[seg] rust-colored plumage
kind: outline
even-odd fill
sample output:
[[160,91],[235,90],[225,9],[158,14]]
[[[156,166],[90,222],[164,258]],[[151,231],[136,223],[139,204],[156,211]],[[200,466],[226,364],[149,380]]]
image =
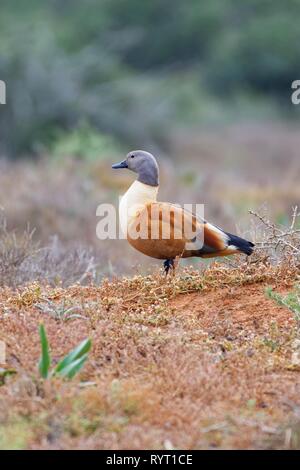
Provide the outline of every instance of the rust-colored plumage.
[[[238,249],[234,249],[229,245],[228,235],[223,232],[219,229],[204,221],[199,221],[194,214],[189,213],[182,208],[168,203],[154,202],[156,203],[149,203],[141,210],[136,213],[134,218],[128,228],[128,241],[134,248],[146,255],[159,259],[174,259],[178,257],[186,258],[195,256],[207,258],[207,257],[226,256],[238,252]],[[146,219],[147,237],[139,236],[137,239],[130,236],[131,229],[136,229],[140,230],[142,224]],[[189,237],[189,229],[193,233]],[[164,239],[163,233],[169,237]],[[200,246],[202,241],[202,247],[197,246],[198,241]]]
[[251,242],[226,232],[179,206],[165,202],[157,202],[158,182],[158,164],[152,155],[143,151],[129,152],[125,161],[113,166],[113,168],[128,168],[137,173],[139,177],[132,185],[122,199],[119,208],[121,225],[130,244],[136,249],[142,253],[153,258],[166,260],[164,265],[167,272],[174,264],[174,260],[178,258],[200,257],[205,258],[224,256],[240,253],[251,254],[254,246]]

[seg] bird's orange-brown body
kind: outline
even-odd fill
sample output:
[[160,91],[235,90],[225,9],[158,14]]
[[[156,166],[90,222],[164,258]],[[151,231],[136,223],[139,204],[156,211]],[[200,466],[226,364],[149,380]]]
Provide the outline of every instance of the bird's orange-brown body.
[[[177,257],[187,258],[196,256],[207,257],[225,256],[239,252],[235,248],[228,246],[227,237],[222,231],[204,221],[199,221],[196,216],[186,211],[182,208],[167,203],[157,202],[146,204],[143,209],[138,210],[128,227],[127,238],[130,244],[136,249],[146,255],[158,259],[173,259]],[[147,237],[139,236],[134,238],[130,236],[130,228],[139,229],[140,224],[146,221]],[[199,236],[189,236],[189,227],[193,233]],[[202,246],[196,246],[201,237],[202,241]],[[165,233],[168,237],[164,238]]]
[[177,258],[199,257],[206,258],[231,255],[237,253],[244,253],[248,255],[252,253],[254,244],[239,237],[226,232],[216,226],[209,223],[200,217],[181,207],[170,203],[157,201],[158,186],[158,164],[152,155],[143,151],[135,151],[130,153],[124,161],[112,167],[117,168],[128,168],[138,173],[138,178],[131,186],[122,198],[119,207],[120,225],[130,244],[137,250],[144,254],[153,258],[166,260],[165,267],[167,272],[170,267],[169,262],[173,265],[173,260]]

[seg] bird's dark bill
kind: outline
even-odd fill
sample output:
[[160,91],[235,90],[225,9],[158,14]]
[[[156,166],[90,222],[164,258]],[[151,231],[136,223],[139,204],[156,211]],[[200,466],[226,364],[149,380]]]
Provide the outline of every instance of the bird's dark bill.
[[112,166],[113,169],[128,168],[128,165],[126,160],[124,160],[120,162],[113,165]]

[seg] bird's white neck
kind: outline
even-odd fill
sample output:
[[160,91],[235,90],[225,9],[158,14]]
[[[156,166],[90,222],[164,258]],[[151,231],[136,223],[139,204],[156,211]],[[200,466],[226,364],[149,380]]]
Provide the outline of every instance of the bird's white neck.
[[130,187],[120,200],[119,209],[119,216],[121,227],[123,232],[126,233],[128,224],[131,218],[135,217],[138,211],[142,209],[146,204],[158,201],[157,200],[157,196],[159,187],[158,186],[154,187],[154,186],[147,185],[136,180]]
[[157,199],[158,187],[147,185],[136,180],[129,188],[122,198],[122,199],[126,198],[128,207],[138,204],[138,205],[142,204],[146,204],[151,202],[155,202]]

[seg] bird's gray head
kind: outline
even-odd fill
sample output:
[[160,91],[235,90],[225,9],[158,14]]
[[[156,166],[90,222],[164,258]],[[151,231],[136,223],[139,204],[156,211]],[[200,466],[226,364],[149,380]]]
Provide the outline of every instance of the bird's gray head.
[[128,153],[125,160],[124,160],[119,163],[112,165],[112,169],[127,168],[138,174],[138,181],[151,186],[159,186],[159,170],[157,162],[153,155],[145,151],[140,150],[136,150]]

